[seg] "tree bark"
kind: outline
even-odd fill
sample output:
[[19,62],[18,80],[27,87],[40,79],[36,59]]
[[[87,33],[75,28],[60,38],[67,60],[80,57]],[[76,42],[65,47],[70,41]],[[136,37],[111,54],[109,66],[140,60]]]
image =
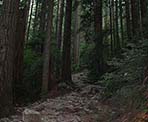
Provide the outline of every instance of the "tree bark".
[[57,29],[57,38],[58,48],[61,49],[62,37],[62,29],[63,31],[62,27],[63,23],[64,11],[64,0],[59,0],[59,9],[58,16]]
[[[114,42],[113,45],[114,43],[113,50],[115,51],[117,43],[117,42],[116,39],[117,41],[116,36],[115,24],[116,26],[115,22],[116,24],[115,18],[116,20],[115,15],[115,2],[116,1],[112,0],[112,15],[113,27],[112,32],[113,30],[113,38]],[[115,52],[114,51],[114,53],[115,53]]]
[[25,8],[21,8],[19,11],[17,23],[16,37],[15,44],[14,42],[15,46],[14,63],[13,79],[14,89],[14,102],[17,102],[17,98],[19,97],[18,93],[19,94],[17,91],[18,87],[16,86],[20,86],[20,85],[23,80],[23,71],[24,61],[23,63],[24,59],[24,48],[26,27],[27,27],[26,23],[26,19],[28,14],[27,11],[28,13],[26,6]]
[[79,45],[80,37],[79,39],[80,35],[79,33],[80,23],[80,17],[79,12],[80,14],[80,8],[79,1],[77,0],[75,0],[75,4],[74,19],[74,33],[73,44],[73,48],[74,60],[74,64],[78,65],[79,63]]
[[119,4],[120,14],[120,23],[121,37],[121,47],[124,47],[124,34],[123,21],[123,9],[122,4],[123,0],[119,0]]
[[15,51],[14,47],[16,32],[17,18],[19,7],[19,0],[7,0],[3,1],[3,9],[2,20],[0,24],[0,117],[8,116],[12,112],[13,108],[13,90],[12,85],[13,77],[13,73],[14,51]]
[[132,27],[133,37],[136,38],[134,37],[139,37],[140,23],[139,24],[140,20],[140,17],[138,7],[139,9],[139,4],[138,0],[131,0],[131,7],[132,21]]
[[64,34],[63,47],[62,60],[63,58],[62,63],[62,81],[65,82],[70,83],[72,81],[71,72],[71,27],[72,11],[72,0],[66,0],[66,8],[65,23]]
[[50,74],[51,76],[51,71],[50,64],[51,58],[50,60],[51,56],[51,46],[52,32],[53,16],[53,2],[55,1],[51,0],[50,1],[49,12],[48,19],[48,23],[47,32],[46,39],[44,43],[44,49],[43,53],[44,57],[43,68],[42,85],[42,95],[46,95],[48,92],[49,87],[47,86],[49,86],[49,82],[51,82],[49,78],[51,77]]
[[116,13],[116,17],[115,22],[116,20],[116,27],[115,25],[116,29],[115,28],[116,32],[116,47],[115,51],[117,54],[118,55],[121,48],[120,42],[119,31],[119,25],[118,18],[119,20],[118,16],[119,12],[118,10],[118,6],[119,0],[117,0],[115,1]]
[[48,16],[48,12],[47,12],[50,8],[49,7],[50,1],[48,0],[43,0],[41,4],[41,13],[40,18],[39,29],[41,36],[42,34],[41,41],[41,53],[43,53],[44,48],[43,50],[44,46],[44,42],[46,39],[45,34],[48,30],[48,26],[47,28],[48,24],[47,26],[49,19],[48,21],[46,16]]
[[127,0],[125,1],[126,11],[126,29],[128,40],[131,40],[132,36],[132,27],[131,22],[130,9],[130,4],[129,0]]
[[33,8],[34,4],[34,0],[32,0],[31,7],[32,8],[28,7],[30,8],[30,14],[27,28],[26,41],[27,43],[29,39],[30,28],[32,19]]
[[140,0],[141,16],[142,27],[142,31],[144,38],[148,38],[147,33],[148,31],[146,30],[147,28],[146,29],[147,25],[147,13],[148,15],[147,11],[148,13],[147,8],[147,0]]
[[113,8],[112,4],[112,0],[110,0],[110,30],[111,44],[111,55],[113,55],[114,51],[114,46],[113,33],[113,16],[112,18],[113,10],[112,6]]
[[95,37],[95,71],[97,75],[101,76],[103,74],[104,70],[104,66],[103,51],[103,38],[102,33],[103,35],[102,30],[102,3],[103,5],[102,0],[93,0],[94,4],[93,2],[94,6],[94,21]]
[[59,14],[60,8],[59,10],[60,6],[60,0],[55,1],[57,2],[56,7],[56,15],[55,28],[55,33],[57,36],[58,24],[58,20]]
[[[35,13],[34,17],[33,28],[33,33],[36,33],[37,32],[39,28],[38,27],[38,13],[39,9],[38,11],[39,7],[39,1],[37,0],[36,1]],[[41,15],[42,15],[42,14],[41,13]]]

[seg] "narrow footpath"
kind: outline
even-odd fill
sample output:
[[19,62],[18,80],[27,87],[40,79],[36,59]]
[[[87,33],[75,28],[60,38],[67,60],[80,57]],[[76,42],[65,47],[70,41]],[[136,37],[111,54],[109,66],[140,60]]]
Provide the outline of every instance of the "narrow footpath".
[[10,117],[1,119],[0,122],[23,122],[22,118],[22,112],[27,109],[30,110],[36,111],[40,113],[42,118],[42,122],[120,122],[122,121],[116,118],[118,118],[117,109],[115,108],[109,107],[109,105],[102,104],[100,99],[101,99],[100,95],[102,91],[101,87],[97,85],[92,85],[87,82],[89,82],[87,78],[86,72],[81,72],[83,73],[78,73],[73,75],[73,80],[77,85],[79,88],[79,90],[75,90],[67,94],[52,99],[48,99],[44,101],[37,102],[29,106],[23,108],[21,107],[16,108],[18,112],[18,114]]

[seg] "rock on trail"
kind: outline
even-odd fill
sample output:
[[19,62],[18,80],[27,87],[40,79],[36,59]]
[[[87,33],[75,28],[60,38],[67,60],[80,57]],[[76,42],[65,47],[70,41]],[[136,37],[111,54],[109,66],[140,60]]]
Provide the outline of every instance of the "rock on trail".
[[8,118],[4,118],[0,120],[0,122],[107,122],[105,119],[110,110],[107,106],[101,104],[99,100],[99,93],[100,95],[99,87],[95,85],[89,85],[87,81],[86,72],[83,73],[73,74],[73,80],[77,85],[79,87],[79,91],[73,91],[63,96],[60,96],[52,99],[48,99],[45,101],[41,102],[37,102],[29,106],[22,108],[17,108],[17,111],[20,111],[21,114],[15,115]]

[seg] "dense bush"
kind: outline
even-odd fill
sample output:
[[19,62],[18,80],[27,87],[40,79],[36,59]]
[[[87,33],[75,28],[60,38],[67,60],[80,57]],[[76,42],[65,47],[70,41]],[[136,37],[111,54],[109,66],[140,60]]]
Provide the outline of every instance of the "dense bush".
[[113,66],[117,68],[116,69],[115,71],[110,73],[105,73],[107,74],[103,75],[102,80],[103,84],[106,86],[105,95],[106,96],[111,96],[124,87],[129,86],[136,85],[142,85],[142,83],[144,75],[144,65],[145,67],[148,51],[147,53],[148,46],[147,39],[144,44],[140,42],[136,45],[134,44],[130,44],[126,46],[128,47],[124,49],[123,57],[125,58],[121,59],[115,58],[113,60],[108,62],[108,64]]
[[39,98],[40,94],[41,84],[42,78],[41,80],[42,76],[42,59],[41,55],[37,54],[31,49],[27,49],[25,50],[24,59],[24,77],[22,82],[20,82],[18,89],[18,93],[20,94],[19,99],[24,102],[24,101],[26,102],[33,101]]
[[92,43],[85,42],[82,42],[80,46],[80,65],[89,67],[91,62],[91,56],[93,52],[94,47],[94,43],[90,42]]

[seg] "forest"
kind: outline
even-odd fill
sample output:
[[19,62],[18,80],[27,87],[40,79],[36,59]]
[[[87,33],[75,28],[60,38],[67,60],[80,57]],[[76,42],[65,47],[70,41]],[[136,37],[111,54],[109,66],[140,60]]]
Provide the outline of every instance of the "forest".
[[148,0],[0,0],[0,122],[147,122],[148,120]]

